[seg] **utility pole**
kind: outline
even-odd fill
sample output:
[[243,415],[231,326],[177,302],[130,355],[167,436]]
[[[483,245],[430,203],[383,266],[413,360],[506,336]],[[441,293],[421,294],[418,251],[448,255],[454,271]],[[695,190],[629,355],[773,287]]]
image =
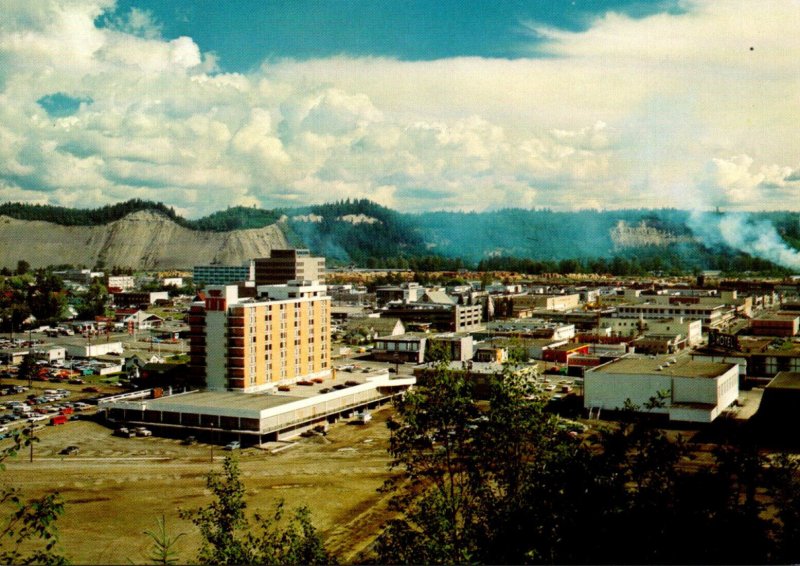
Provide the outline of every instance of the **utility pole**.
[[[32,338],[32,330],[29,326],[29,349],[30,363],[33,364],[35,350],[34,350]],[[32,387],[32,368],[29,368],[28,374],[29,388]],[[32,443],[31,445],[31,462],[32,460]]]

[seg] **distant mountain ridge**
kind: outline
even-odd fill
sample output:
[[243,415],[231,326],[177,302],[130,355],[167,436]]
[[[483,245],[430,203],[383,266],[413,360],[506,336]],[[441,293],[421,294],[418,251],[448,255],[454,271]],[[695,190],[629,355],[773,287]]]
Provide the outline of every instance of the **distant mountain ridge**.
[[[474,266],[483,263],[498,265],[497,258],[520,258],[551,263],[574,259],[583,261],[621,257],[659,267],[719,268],[719,258],[730,258],[734,252],[718,242],[706,245],[690,230],[690,212],[672,209],[557,212],[548,210],[509,209],[478,213],[452,212],[402,213],[363,199],[285,209],[267,210],[235,206],[196,220],[185,220],[164,204],[135,200],[90,210],[11,203],[0,204],[0,237],[4,245],[0,251],[0,266],[12,267],[22,258],[35,267],[60,264],[93,265],[99,260],[106,264],[148,269],[190,268],[194,265],[214,263],[236,265],[254,257],[265,256],[274,247],[306,247],[328,259],[330,265],[353,263],[367,267]],[[800,245],[800,214],[792,212],[755,214],[773,224],[787,243],[796,247]]]

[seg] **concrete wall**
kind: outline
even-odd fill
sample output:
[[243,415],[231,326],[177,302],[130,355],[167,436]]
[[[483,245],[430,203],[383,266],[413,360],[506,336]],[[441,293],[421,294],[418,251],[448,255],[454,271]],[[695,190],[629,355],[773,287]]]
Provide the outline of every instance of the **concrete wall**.
[[[672,389],[672,378],[666,375],[610,374],[600,371],[587,371],[584,377],[584,404],[585,408],[598,407],[609,410],[622,409],[627,398],[633,402],[641,407],[660,391]],[[661,409],[653,412],[666,413],[667,409]]]

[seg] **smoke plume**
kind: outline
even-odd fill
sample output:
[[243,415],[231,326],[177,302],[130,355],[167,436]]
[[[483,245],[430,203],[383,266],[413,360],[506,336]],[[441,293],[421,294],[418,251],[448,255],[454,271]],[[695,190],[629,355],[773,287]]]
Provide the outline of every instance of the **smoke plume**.
[[769,221],[753,218],[749,213],[715,213],[694,211],[691,215],[689,222],[691,230],[707,245],[712,246],[725,245],[759,258],[765,259],[782,266],[800,271],[800,252],[790,247],[781,237],[773,225]]

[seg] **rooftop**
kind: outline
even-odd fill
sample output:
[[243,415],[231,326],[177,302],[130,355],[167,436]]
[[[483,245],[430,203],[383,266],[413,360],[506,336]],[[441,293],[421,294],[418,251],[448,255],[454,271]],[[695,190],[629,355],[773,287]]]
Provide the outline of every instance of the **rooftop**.
[[624,357],[599,367],[593,370],[599,373],[624,374],[667,375],[675,377],[706,378],[715,378],[736,366],[735,364],[694,360],[687,357],[678,357],[666,355],[654,357]]
[[800,390],[800,373],[784,371],[785,372],[779,372],[769,383],[766,387],[768,389],[785,389]]

